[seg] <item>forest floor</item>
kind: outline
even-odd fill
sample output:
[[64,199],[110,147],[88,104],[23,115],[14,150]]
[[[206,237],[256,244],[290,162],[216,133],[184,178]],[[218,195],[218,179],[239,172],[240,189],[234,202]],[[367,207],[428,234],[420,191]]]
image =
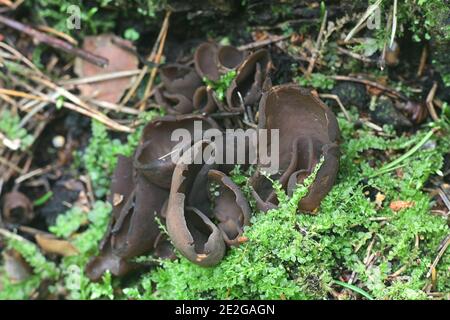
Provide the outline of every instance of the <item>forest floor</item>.
[[[0,0],[0,299],[378,299],[450,299],[450,65],[448,61],[450,10],[444,0],[422,1],[402,4],[392,1],[340,1],[319,2],[315,1],[216,1],[182,4],[177,1],[89,1],[79,7],[71,7],[73,1],[39,0],[34,1]],[[160,260],[148,255],[136,258],[145,267],[121,279],[107,272],[99,283],[91,282],[84,273],[85,264],[96,252],[110,219],[111,205],[107,200],[112,175],[119,154],[131,156],[138,143],[144,124],[165,112],[155,101],[154,90],[160,83],[158,67],[167,62],[187,62],[198,44],[206,41],[235,46],[241,50],[268,49],[272,60],[271,80],[274,85],[293,82],[310,90],[324,101],[336,115],[342,135],[340,166],[336,183],[314,214],[299,214],[287,196],[277,208],[264,214],[252,207],[253,217],[244,234],[248,241],[228,251],[222,262],[213,268],[201,268],[178,254],[175,260]],[[127,47],[128,53],[118,58],[127,67],[106,72],[83,69],[84,61],[102,65],[102,59],[90,52],[93,46],[102,46],[101,35],[108,33],[121,38],[113,45]],[[245,190],[248,185],[249,173],[236,167],[231,178]],[[215,86],[216,94],[226,89],[222,84]],[[12,193],[17,194],[9,202],[4,200]],[[105,53],[112,49],[105,45]]]

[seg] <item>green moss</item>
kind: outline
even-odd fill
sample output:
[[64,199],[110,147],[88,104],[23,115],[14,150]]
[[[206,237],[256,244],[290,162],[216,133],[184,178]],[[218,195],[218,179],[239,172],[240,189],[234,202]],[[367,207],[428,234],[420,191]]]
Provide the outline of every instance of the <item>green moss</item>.
[[21,119],[18,114],[13,114],[7,110],[2,110],[0,113],[0,134],[2,134],[8,139],[15,144],[18,142],[18,145],[21,150],[27,150],[32,144],[34,140],[33,136],[27,132],[27,130],[21,126],[20,121],[21,123]]
[[2,267],[0,269],[0,287],[4,288],[0,292],[0,300],[5,299],[28,299],[31,295],[37,291],[43,281],[48,280],[55,280],[60,276],[60,271],[55,263],[48,261],[35,244],[12,234],[2,234],[5,238],[7,242],[7,248],[15,250],[22,256],[32,269],[33,273],[29,278],[17,283],[11,282],[8,278]]
[[299,76],[294,80],[301,86],[308,87],[312,87],[318,89],[331,90],[334,86],[335,85],[335,81],[331,79],[326,75],[319,73],[314,73],[308,78],[307,78],[303,76]]
[[212,81],[206,78],[203,79],[206,85],[213,89],[219,100],[222,101],[225,99],[226,92],[234,78],[236,77],[236,70],[232,70],[222,75],[221,75],[218,81]]

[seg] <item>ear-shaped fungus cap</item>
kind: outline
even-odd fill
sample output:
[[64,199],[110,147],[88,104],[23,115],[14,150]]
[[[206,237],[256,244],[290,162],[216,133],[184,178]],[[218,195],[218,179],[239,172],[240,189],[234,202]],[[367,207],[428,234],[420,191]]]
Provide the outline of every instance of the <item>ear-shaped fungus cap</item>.
[[30,222],[34,217],[33,206],[29,198],[22,193],[17,191],[13,191],[5,194],[3,201],[3,216],[6,221],[11,223],[26,224]]
[[137,268],[136,264],[130,263],[121,257],[117,256],[112,253],[111,242],[111,229],[119,217],[123,207],[128,200],[134,189],[133,176],[132,159],[119,155],[117,164],[112,178],[110,190],[111,190],[108,200],[112,206],[112,211],[109,224],[105,234],[99,245],[99,254],[91,258],[85,268],[86,275],[93,281],[99,281],[106,270],[109,270],[114,276],[122,276]]
[[186,206],[188,195],[196,178],[203,165],[195,164],[189,160],[202,155],[203,152],[204,142],[200,141],[193,145],[189,151],[185,152],[178,162],[173,174],[173,178],[166,215],[166,219],[167,229],[174,246],[188,259],[193,262],[202,266],[212,266],[217,264],[223,257],[225,253],[225,245],[221,232],[206,215],[196,208],[192,207]]
[[202,85],[202,80],[197,74],[193,68],[179,64],[168,64],[160,68],[160,72],[161,80],[167,92],[174,94],[180,94],[191,100],[194,93],[197,88]]
[[268,51],[264,49],[261,49],[249,55],[242,63],[237,70],[237,77],[232,81],[230,86],[227,91],[226,97],[228,106],[230,110],[234,110],[241,109],[242,104],[240,100],[242,96],[242,101],[245,106],[251,106],[256,105],[261,97],[264,83],[267,77],[270,65],[270,56]]
[[163,106],[168,113],[169,114],[187,114],[193,112],[193,105],[192,101],[182,94],[170,93],[163,88],[156,88],[154,93],[155,99],[158,105]]
[[[152,121],[146,125],[143,131],[141,141],[134,155],[134,167],[141,173],[151,182],[163,188],[170,188],[174,168],[175,164],[172,160],[172,153],[181,151],[172,149],[180,143],[177,141],[172,141],[171,136],[176,129],[185,129],[189,133],[191,138],[195,136],[194,123],[196,120],[202,126],[201,130],[218,127],[215,121],[206,117],[199,115],[179,115],[181,116],[168,115]],[[185,143],[186,148],[190,146],[192,141],[190,140]],[[201,132],[197,132],[201,136]]]
[[[161,241],[161,236],[156,217],[162,218],[160,214],[164,203],[168,197],[168,191],[148,182],[142,175],[138,175],[133,179],[132,159],[120,156],[112,179],[110,200],[113,206],[113,210],[110,223],[104,238],[101,242],[99,248],[100,252],[98,256],[92,258],[87,265],[85,270],[88,277],[94,281],[98,281],[107,269],[115,276],[122,276],[140,267],[137,263],[132,263],[130,259],[153,251],[157,256],[160,252],[165,257],[170,257],[170,248]],[[162,249],[161,244],[167,247]]]
[[245,53],[232,46],[226,45],[228,46],[222,46],[218,49],[217,54],[217,60],[219,67],[220,68],[222,72],[227,72],[237,67],[243,61],[245,54]]
[[212,81],[216,81],[219,80],[219,69],[217,63],[217,51],[218,49],[216,45],[212,43],[205,42],[198,46],[194,54],[194,58],[195,68],[198,74],[202,79],[206,78]]
[[234,69],[239,66],[245,57],[245,53],[232,46],[221,46],[219,47],[215,44],[206,42],[201,44],[195,51],[194,56],[195,69],[201,78],[206,78],[212,81],[219,81],[220,75]]
[[240,245],[239,238],[242,236],[244,227],[250,224],[251,211],[248,203],[239,187],[226,175],[222,172],[217,170],[211,170],[208,172],[210,196],[213,207],[213,211],[214,217],[219,221],[218,228],[222,231],[224,239],[227,245]]
[[[282,185],[289,193],[293,192],[297,183],[301,183],[312,171],[323,155],[324,161],[313,184],[309,187],[309,193],[299,202],[299,209],[303,211],[311,211],[318,207],[321,201],[334,184],[339,165],[339,152],[338,143],[341,136],[336,118],[326,105],[307,91],[295,85],[289,84],[274,87],[263,95],[259,108],[259,128],[268,130],[279,129],[279,173],[272,177],[278,179]],[[252,178],[253,194],[260,209],[265,211],[276,206],[277,200],[273,189],[269,181],[258,172]],[[264,169],[261,165],[259,169]]]
[[149,252],[154,248],[154,244],[160,232],[156,218],[161,217],[160,213],[164,203],[168,196],[167,191],[149,182],[141,175],[137,175],[137,179],[135,189],[122,209],[119,217],[116,222],[112,227],[111,232],[112,236],[111,241],[113,253],[118,256],[125,258],[132,258]]
[[217,109],[217,105],[212,93],[211,89],[210,89],[205,86],[200,86],[195,92],[193,98],[193,107],[201,113],[209,114],[212,113]]

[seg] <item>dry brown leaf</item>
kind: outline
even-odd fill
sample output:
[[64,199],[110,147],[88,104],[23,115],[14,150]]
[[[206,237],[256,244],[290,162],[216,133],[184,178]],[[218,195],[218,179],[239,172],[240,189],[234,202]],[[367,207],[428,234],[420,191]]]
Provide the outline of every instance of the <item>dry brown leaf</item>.
[[[103,74],[137,69],[138,65],[138,59],[135,54],[123,48],[128,47],[133,51],[134,49],[131,42],[110,34],[86,37],[83,44],[83,49],[90,52],[108,59],[110,63],[104,68],[99,67],[80,58],[75,59],[75,73],[80,77],[89,77]],[[93,97],[98,100],[101,100],[112,103],[117,103],[125,91],[131,84],[131,77],[125,77],[79,85],[78,87],[84,96]]]
[[31,276],[32,272],[32,268],[30,266],[20,254],[20,253],[14,250],[7,250],[2,252],[3,259],[5,272],[9,280],[14,283],[22,282]]
[[42,250],[48,253],[52,253],[64,256],[73,256],[79,254],[78,250],[67,240],[62,240],[54,238],[48,235],[40,234],[36,234],[35,237],[37,243]]
[[392,201],[390,204],[389,208],[395,212],[397,212],[401,210],[406,208],[410,208],[414,206],[415,205],[414,201],[408,201],[399,200],[395,201]]

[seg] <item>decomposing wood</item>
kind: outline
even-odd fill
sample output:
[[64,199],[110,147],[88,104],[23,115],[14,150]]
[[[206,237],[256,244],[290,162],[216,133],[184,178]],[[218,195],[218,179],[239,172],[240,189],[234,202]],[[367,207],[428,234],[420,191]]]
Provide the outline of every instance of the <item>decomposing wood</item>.
[[9,18],[3,15],[0,15],[0,23],[5,25],[18,31],[26,34],[32,37],[39,42],[44,43],[50,46],[55,48],[77,56],[98,66],[102,67],[108,65],[108,60],[103,57],[96,55],[82,49],[76,47],[68,42],[39,31],[29,26],[22,23]]

